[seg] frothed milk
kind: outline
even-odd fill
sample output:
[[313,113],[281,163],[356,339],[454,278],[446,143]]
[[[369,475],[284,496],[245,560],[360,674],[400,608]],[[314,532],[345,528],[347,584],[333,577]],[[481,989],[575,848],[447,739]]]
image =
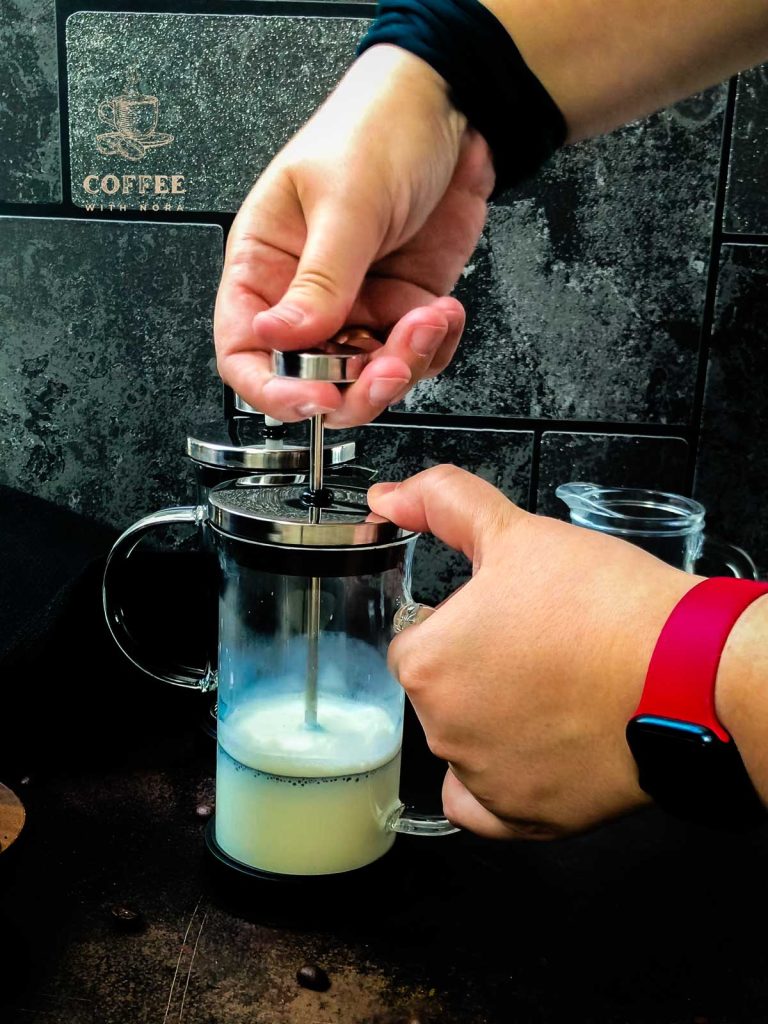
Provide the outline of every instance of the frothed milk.
[[396,837],[385,829],[386,819],[398,805],[401,730],[383,708],[335,694],[319,696],[317,729],[305,727],[303,694],[275,696],[244,702],[219,724],[216,793],[216,839],[221,848],[233,858],[249,866],[276,873],[318,875],[355,869],[373,861],[388,850]]

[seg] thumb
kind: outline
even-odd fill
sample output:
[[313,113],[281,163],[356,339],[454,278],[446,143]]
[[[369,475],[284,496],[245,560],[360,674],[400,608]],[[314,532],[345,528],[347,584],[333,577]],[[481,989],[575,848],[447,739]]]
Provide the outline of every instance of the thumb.
[[505,497],[499,490],[486,481],[453,465],[441,465],[422,472],[399,484],[376,484],[368,491],[368,499],[371,510],[408,530],[431,533],[472,560],[479,554],[482,541],[488,534],[503,528],[518,517],[526,514]]
[[271,348],[282,345],[299,347],[315,344],[332,336],[344,325],[370,265],[376,256],[383,239],[373,205],[367,204],[362,212],[357,204],[329,199],[314,207],[307,217],[307,235],[294,278],[277,305],[256,315],[252,327],[258,339]]

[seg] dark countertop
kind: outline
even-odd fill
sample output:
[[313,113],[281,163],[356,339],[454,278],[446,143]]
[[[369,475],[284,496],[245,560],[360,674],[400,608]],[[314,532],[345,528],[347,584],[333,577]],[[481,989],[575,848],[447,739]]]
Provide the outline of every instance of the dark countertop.
[[[768,911],[768,832],[731,837],[674,821],[653,810],[579,838],[551,844],[495,844],[465,834],[437,840],[399,836],[394,850],[369,874],[344,878],[332,892],[263,882],[244,889],[224,885],[204,852],[203,834],[213,796],[213,743],[200,727],[206,698],[143,680],[117,657],[99,617],[99,567],[96,563],[80,580],[70,601],[52,617],[44,639],[3,659],[0,778],[20,794],[29,812],[28,826],[13,856],[0,854],[0,1021],[6,1024],[503,1024],[534,1022],[764,1022],[768,1016],[768,967],[761,927]],[[406,798],[437,791],[439,773],[411,717],[408,727],[404,773]],[[294,974],[305,963],[318,963],[329,973],[332,988],[324,994],[299,988]],[[138,912],[140,928],[115,916],[115,907]]]

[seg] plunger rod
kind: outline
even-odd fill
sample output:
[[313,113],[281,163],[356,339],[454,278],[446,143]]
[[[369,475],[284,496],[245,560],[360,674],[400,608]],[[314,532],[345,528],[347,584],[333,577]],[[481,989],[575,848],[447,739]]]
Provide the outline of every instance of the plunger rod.
[[[320,620],[320,579],[313,576],[310,580],[307,609],[307,625],[308,647],[305,693],[305,725],[309,728],[317,728],[317,694],[319,659],[318,649]],[[310,420],[310,490],[315,494],[323,488],[324,426],[324,415],[317,415]],[[320,508],[312,505],[309,510],[310,522],[317,523],[320,519]]]
[[324,436],[324,415],[313,416],[310,422],[310,488],[312,492],[318,492],[322,490],[323,486]]

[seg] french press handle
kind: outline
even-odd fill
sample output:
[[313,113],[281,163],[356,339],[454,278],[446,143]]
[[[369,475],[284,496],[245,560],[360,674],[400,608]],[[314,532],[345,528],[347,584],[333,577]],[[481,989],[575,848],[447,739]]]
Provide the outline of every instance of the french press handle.
[[124,607],[120,574],[136,548],[148,533],[175,525],[185,525],[202,529],[206,511],[203,506],[185,506],[160,510],[137,521],[120,536],[110,551],[104,571],[102,594],[104,613],[111,635],[122,652],[139,669],[158,680],[180,686],[208,691],[217,686],[216,669],[209,663],[200,667],[169,663],[161,663],[152,659],[143,645],[135,639],[129,625],[129,618]]

